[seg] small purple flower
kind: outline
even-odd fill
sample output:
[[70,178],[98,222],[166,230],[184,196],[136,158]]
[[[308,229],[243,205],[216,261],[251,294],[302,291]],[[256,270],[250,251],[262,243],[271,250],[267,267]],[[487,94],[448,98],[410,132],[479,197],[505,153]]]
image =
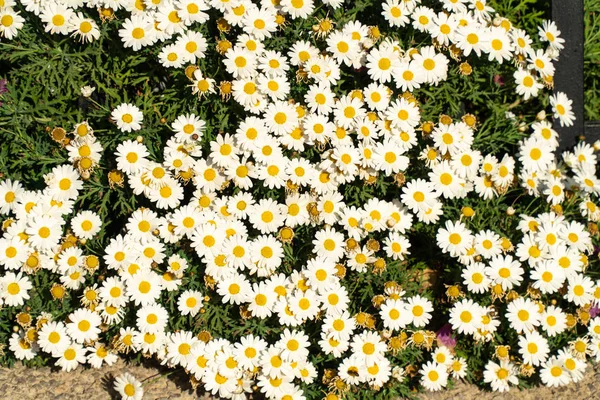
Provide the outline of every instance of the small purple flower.
[[600,315],[600,305],[596,302],[594,301],[592,304],[591,308],[589,309],[589,313],[591,318],[595,318],[596,316]]
[[503,86],[504,84],[504,78],[500,75],[495,75],[493,79],[494,83],[498,85],[499,86]]
[[[5,79],[0,79],[0,96],[4,93],[8,92],[7,84],[7,80]],[[0,106],[4,105],[2,104],[4,103],[0,102]]]
[[457,340],[452,334],[452,328],[450,324],[446,324],[436,332],[438,344],[442,345],[450,349],[452,349],[456,346]]

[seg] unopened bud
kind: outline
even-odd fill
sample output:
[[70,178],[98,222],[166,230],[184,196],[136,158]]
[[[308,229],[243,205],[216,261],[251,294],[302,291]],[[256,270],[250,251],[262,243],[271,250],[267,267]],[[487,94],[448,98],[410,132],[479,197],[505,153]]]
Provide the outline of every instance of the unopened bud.
[[475,211],[470,207],[463,207],[461,211],[462,215],[468,218],[469,218],[475,215]]
[[536,120],[540,121],[545,120],[547,115],[546,114],[545,110],[541,110],[543,111],[538,112],[536,116]]

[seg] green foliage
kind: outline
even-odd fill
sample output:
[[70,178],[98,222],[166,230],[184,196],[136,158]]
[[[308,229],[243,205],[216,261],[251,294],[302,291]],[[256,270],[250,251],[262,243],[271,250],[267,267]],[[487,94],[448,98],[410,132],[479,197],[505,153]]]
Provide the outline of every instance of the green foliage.
[[600,120],[600,23],[600,0],[585,0],[584,5],[585,10],[584,19],[584,24],[585,28],[584,35],[585,39],[584,44],[584,57],[585,79],[584,83],[585,97],[585,114],[586,120]]

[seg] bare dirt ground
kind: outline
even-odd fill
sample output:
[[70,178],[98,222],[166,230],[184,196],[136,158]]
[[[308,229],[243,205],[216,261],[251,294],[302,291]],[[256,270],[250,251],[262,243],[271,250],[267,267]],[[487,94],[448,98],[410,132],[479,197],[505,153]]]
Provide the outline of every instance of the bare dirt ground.
[[[143,382],[145,394],[143,399],[154,400],[179,399],[183,400],[194,399],[213,399],[212,397],[193,391],[184,373],[175,373],[165,376],[169,371],[156,365],[127,365],[121,361],[112,366],[97,370],[80,368],[68,373],[46,367],[34,369],[18,365],[10,369],[0,367],[0,400],[105,400],[118,398],[112,388],[113,377],[128,371]],[[508,394],[492,393],[483,391],[472,385],[461,383],[456,385],[452,390],[435,393],[426,393],[419,397],[423,400],[496,400],[502,399],[519,400],[577,400],[600,399],[600,367],[589,368],[584,380],[563,388],[550,388],[542,387],[524,391],[513,390]]]

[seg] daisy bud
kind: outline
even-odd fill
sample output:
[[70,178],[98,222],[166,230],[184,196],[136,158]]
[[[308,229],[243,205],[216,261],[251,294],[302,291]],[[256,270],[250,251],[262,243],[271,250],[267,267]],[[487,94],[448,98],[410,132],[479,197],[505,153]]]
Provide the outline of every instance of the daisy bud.
[[473,128],[476,126],[477,122],[477,118],[475,115],[468,113],[470,114],[466,114],[460,119],[465,123],[470,127]]
[[74,166],[78,168],[81,172],[80,176],[81,175],[84,176],[83,172],[87,171],[88,173],[88,179],[89,177],[89,171],[93,166],[93,162],[91,158],[87,157],[81,157],[79,160],[74,163]]
[[509,251],[514,248],[513,247],[512,242],[507,238],[502,238],[501,241],[501,245],[504,251]]
[[25,333],[25,337],[26,339],[29,343],[33,343],[37,342],[38,338],[38,334],[36,329],[32,327],[33,328],[29,328]]
[[380,308],[381,304],[383,304],[386,300],[385,296],[381,295],[377,295],[372,298],[372,303],[375,308],[378,309]]
[[384,271],[385,271],[387,265],[386,264],[385,259],[380,257],[373,263],[373,267],[374,273],[381,273]]
[[515,209],[511,206],[507,208],[506,213],[508,216],[512,216],[516,213]]
[[367,321],[368,314],[364,312],[360,312],[354,316],[357,324],[364,327]]
[[293,229],[285,226],[280,229],[278,236],[279,239],[284,242],[287,243],[291,242],[294,237],[294,233]]
[[193,177],[193,171],[191,168],[187,170],[183,170],[179,171],[178,175],[185,181],[187,182],[188,181]]
[[367,320],[365,326],[368,329],[375,329],[376,322],[376,318],[373,316],[369,314],[367,316]]
[[439,122],[442,124],[446,125],[450,125],[453,121],[453,120],[449,115],[441,114],[439,118]]
[[458,61],[462,55],[462,50],[459,48],[454,44],[452,44],[449,48],[450,54],[452,58]]
[[216,280],[211,276],[209,275],[205,275],[204,278],[205,285],[209,288],[212,289],[214,288],[216,284]]
[[223,55],[224,54],[229,50],[232,48],[232,43],[229,41],[225,39],[223,40],[221,40],[217,41],[216,48],[217,52]]
[[470,207],[463,207],[461,210],[461,214],[465,217],[470,218],[474,216],[475,215],[475,211]]
[[29,326],[32,320],[31,315],[26,312],[21,312],[16,315],[16,321],[20,326],[25,327]]
[[367,242],[367,248],[376,252],[380,250],[380,244],[377,240],[373,239],[369,239]]
[[492,292],[495,297],[499,298],[503,296],[504,295],[504,291],[501,284],[497,284],[493,286],[492,287]]
[[318,28],[316,30],[317,36],[325,36],[334,29],[334,25],[333,21],[328,18],[327,18],[320,20],[318,25],[317,25],[313,26],[313,30],[315,30],[315,26]]
[[467,62],[464,62],[459,65],[459,72],[464,76],[468,76],[472,74],[473,70],[472,66]]
[[450,299],[454,299],[458,298],[461,294],[460,288],[456,285],[451,285],[453,286],[448,286],[447,291],[446,289],[446,294]]
[[354,239],[353,238],[349,238],[346,242],[346,246],[348,250],[352,250],[354,249],[358,246],[358,242]]
[[61,300],[65,295],[66,294],[66,290],[64,286],[55,283],[52,287],[51,286],[50,292],[54,300]]
[[521,374],[527,377],[532,376],[535,372],[535,368],[530,364],[522,364],[520,370],[520,374]]
[[71,234],[70,234],[65,237],[65,242],[72,244],[76,244],[78,239],[77,238],[75,235]]
[[281,27],[285,25],[286,23],[286,19],[284,15],[280,13],[278,13],[275,18],[275,21],[277,25]]
[[62,143],[66,138],[66,130],[61,127],[56,127],[51,131],[50,135],[52,139],[53,140],[58,143]]
[[396,337],[391,337],[388,342],[388,347],[392,350],[392,354],[395,354],[405,346],[406,340],[404,339],[400,336],[394,336]]
[[84,267],[88,272],[93,273],[99,266],[100,265],[98,257],[94,255],[90,255],[85,258],[84,265]]
[[124,183],[124,177],[123,173],[117,170],[113,170],[109,172],[107,176],[108,176],[109,186],[114,189],[114,185],[122,187]]
[[590,315],[589,310],[584,307],[581,308],[577,310],[578,317],[582,325],[586,325],[588,324],[590,319]]
[[88,98],[90,97],[95,90],[96,88],[92,86],[87,86],[87,85],[80,88],[81,94],[83,97]]
[[431,121],[426,121],[421,125],[421,129],[423,133],[423,135],[430,135],[432,132],[434,128],[434,123]]
[[416,366],[412,365],[409,365],[405,367],[405,374],[411,377],[411,378],[417,375],[418,369]]
[[542,121],[546,119],[546,113],[544,109],[536,114],[536,120],[538,121]]
[[558,50],[551,47],[547,50],[547,53],[545,54],[549,55],[547,56],[554,60],[558,58],[559,54],[559,52]]
[[508,360],[509,358],[509,354],[510,346],[505,346],[501,345],[496,347],[494,356],[500,360]]
[[230,31],[231,27],[231,26],[228,21],[224,18],[219,18],[217,21],[217,27],[220,32],[227,33]]
[[211,339],[212,341],[212,337],[211,333],[205,330],[203,331],[202,331],[197,335],[198,339],[205,343],[208,343]]
[[114,12],[112,8],[101,8],[98,10],[99,14],[99,15],[102,21],[112,20],[114,17]]
[[246,306],[241,306],[239,309],[240,315],[243,320],[248,320],[252,318],[252,314],[248,309]]
[[139,143],[142,143],[144,139],[141,135],[140,135],[136,137],[136,141]]
[[337,375],[336,370],[332,369],[325,369],[322,379],[323,383],[326,384],[329,382]]
[[506,298],[509,302],[517,299],[518,297],[519,299],[519,295],[516,291],[512,290],[507,294]]

